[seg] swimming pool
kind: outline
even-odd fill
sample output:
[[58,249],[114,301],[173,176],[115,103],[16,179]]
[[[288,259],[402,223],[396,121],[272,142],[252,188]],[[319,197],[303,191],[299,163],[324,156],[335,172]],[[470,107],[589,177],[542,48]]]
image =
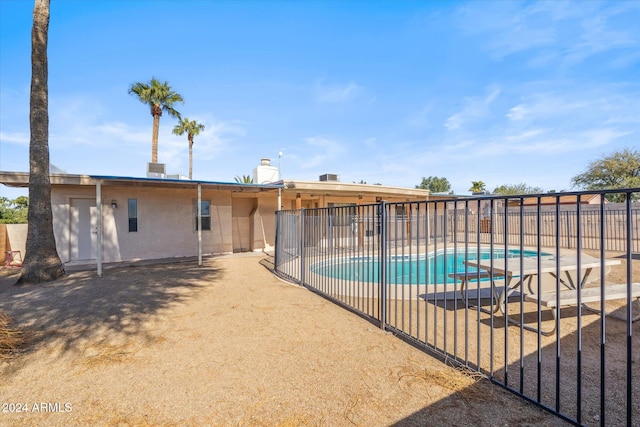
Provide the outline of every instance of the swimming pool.
[[[416,256],[395,256],[389,257],[386,265],[387,271],[387,283],[399,285],[408,284],[436,284],[453,283],[453,279],[447,277],[451,272],[465,272],[464,260],[478,260],[478,249],[471,249],[465,254],[464,250],[458,249],[456,253],[451,249],[445,253],[442,249],[434,256],[433,252],[429,253],[428,257],[424,255]],[[348,257],[335,260],[318,262],[311,266],[311,272],[332,278],[351,281],[374,282],[379,282],[380,272],[380,261],[375,257]],[[493,256],[490,248],[480,248],[479,254],[480,259],[505,258],[505,252],[504,248],[493,248]],[[530,250],[509,249],[506,253],[508,258],[523,257],[538,257],[538,252]],[[477,270],[466,266],[469,276],[473,275]],[[550,255],[545,252],[539,255]]]

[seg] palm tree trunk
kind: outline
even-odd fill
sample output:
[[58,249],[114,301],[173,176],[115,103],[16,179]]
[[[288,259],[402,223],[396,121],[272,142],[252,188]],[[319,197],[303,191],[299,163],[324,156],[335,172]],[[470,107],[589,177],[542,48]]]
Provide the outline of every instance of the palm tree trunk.
[[64,268],[57,252],[54,235],[51,202],[51,189],[49,171],[48,122],[48,68],[47,53],[50,0],[36,0],[33,15],[32,44],[32,75],[30,101],[30,129],[31,135],[29,155],[30,161],[29,193],[30,203],[28,214],[28,228],[26,244],[26,252],[18,284],[50,281],[64,275]]
[[159,125],[160,115],[156,114],[153,114],[153,122],[152,145],[152,163],[158,163],[158,143]]
[[189,178],[191,181],[192,177],[192,149],[193,143],[191,140],[189,143]]

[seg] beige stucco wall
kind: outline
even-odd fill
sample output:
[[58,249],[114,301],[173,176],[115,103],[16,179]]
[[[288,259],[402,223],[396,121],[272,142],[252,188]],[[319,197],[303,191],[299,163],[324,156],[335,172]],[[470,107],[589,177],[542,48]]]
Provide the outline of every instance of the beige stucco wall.
[[261,194],[257,199],[257,205],[251,217],[251,225],[253,232],[251,250],[255,251],[263,248],[266,246],[274,246],[275,238],[275,212],[277,208],[277,198],[272,194]]
[[[102,185],[103,261],[110,262],[130,260],[193,256],[198,255],[198,234],[195,227],[197,192],[196,188],[155,188],[135,186],[112,186]],[[202,200],[209,200],[211,205],[211,230],[202,230],[203,254],[229,253],[234,250],[233,210],[234,196],[230,190],[211,190],[202,188]],[[73,198],[95,199],[95,186],[52,186],[52,206],[54,214],[54,233],[59,254],[63,262],[71,262],[70,205]],[[255,250],[264,248],[261,228],[257,228],[256,223],[261,217],[269,244],[274,245],[275,223],[274,213],[277,202],[276,195],[251,194],[242,198],[240,210],[246,210],[249,205],[258,208],[242,214],[247,217],[242,226],[251,228],[242,235],[249,237],[247,250]],[[138,232],[128,232],[128,201],[131,197],[137,199],[138,209]],[[118,204],[116,209],[111,208],[112,200]]]

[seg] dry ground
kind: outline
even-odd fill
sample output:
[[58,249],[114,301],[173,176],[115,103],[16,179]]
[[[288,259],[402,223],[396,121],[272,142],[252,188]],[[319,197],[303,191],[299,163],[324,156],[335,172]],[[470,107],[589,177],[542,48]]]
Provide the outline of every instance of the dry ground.
[[200,268],[193,261],[108,267],[100,279],[91,271],[77,271],[56,282],[37,286],[12,286],[18,276],[6,269],[0,273],[0,308],[14,320],[15,326],[27,332],[28,345],[11,359],[0,359],[0,426],[24,425],[167,426],[201,425],[260,426],[414,426],[443,425],[552,426],[563,425],[560,420],[489,383],[443,364],[363,319],[306,290],[278,280],[259,264],[261,257],[244,255],[208,258]]

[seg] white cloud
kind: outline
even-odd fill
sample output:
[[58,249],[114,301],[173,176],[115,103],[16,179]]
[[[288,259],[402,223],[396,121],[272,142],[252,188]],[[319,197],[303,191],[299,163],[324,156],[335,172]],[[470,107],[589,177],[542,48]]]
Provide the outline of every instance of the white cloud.
[[573,128],[588,127],[595,123],[606,124],[636,124],[640,122],[640,92],[632,87],[616,85],[607,85],[583,87],[566,84],[562,92],[557,88],[547,87],[545,91],[540,86],[524,87],[519,91],[533,92],[533,94],[522,96],[519,103],[509,109],[505,116],[514,125],[524,126],[530,124],[537,126],[549,127],[546,123],[552,123],[551,127]]
[[459,129],[469,121],[476,120],[488,116],[490,113],[490,105],[497,99],[501,92],[500,88],[494,86],[489,88],[489,93],[483,98],[474,97],[466,98],[462,110],[448,117],[443,125],[449,130],[455,130]]
[[28,146],[30,142],[30,135],[20,132],[6,132],[0,131],[0,143],[4,143],[15,144],[24,146]]
[[[232,149],[235,140],[246,135],[245,123],[237,120],[226,121],[220,120],[210,115],[199,116],[195,115],[189,119],[205,125],[205,129],[198,135],[194,137],[193,152],[194,172],[194,178],[209,172],[203,168],[211,169],[210,162],[218,157],[224,152]],[[159,160],[166,163],[169,169],[187,176],[188,172],[188,142],[186,134],[181,136],[169,134],[169,130],[159,143]],[[150,132],[147,136],[150,146]]]
[[344,152],[345,150],[342,144],[335,140],[320,136],[310,137],[305,139],[309,154],[301,159],[301,163],[300,167],[304,169],[310,169],[321,165],[325,165],[329,160],[334,159]]
[[444,124],[445,127],[450,130],[454,130],[460,128],[463,122],[462,114],[458,113],[453,115],[448,118],[447,119]]
[[[434,175],[447,177],[457,191],[465,191],[469,184],[460,180],[469,177],[487,182],[490,188],[510,181],[521,182],[549,189],[569,188],[570,176],[578,172],[589,159],[595,158],[602,152],[616,150],[633,142],[635,136],[640,134],[640,98],[637,85],[620,83],[580,85],[567,80],[529,83],[505,86],[502,91],[488,90],[484,97],[465,98],[462,109],[448,118],[447,126],[441,135],[429,135],[427,142],[398,150],[394,162],[405,159],[405,171],[398,171],[401,175],[425,176]],[[457,125],[456,132],[446,132]]]
[[504,138],[508,141],[517,141],[528,140],[534,137],[546,132],[548,130],[544,129],[534,129],[526,131],[525,131],[515,135],[509,135]]
[[434,107],[434,103],[432,102],[425,106],[420,110],[409,115],[409,116],[406,120],[406,122],[409,126],[419,128],[428,126],[430,124],[429,117],[432,112]]
[[444,146],[444,149],[449,152],[456,153],[465,152],[463,151],[473,147],[475,141],[471,140],[466,140],[466,139],[456,143],[449,143]]
[[[133,175],[143,176],[145,163],[151,160],[152,117],[148,113],[137,116],[135,125],[119,120],[114,122],[108,115],[107,109],[97,100],[79,96],[68,96],[64,98],[54,98],[50,100],[49,143],[51,161],[72,173],[97,173]],[[237,120],[221,120],[209,114],[197,115],[189,118],[205,125],[205,130],[196,136],[193,150],[194,158],[194,177],[202,176],[216,169],[210,166],[211,160],[233,145],[235,140],[246,135],[245,123]],[[158,146],[159,161],[167,164],[168,173],[188,174],[188,145],[186,136],[177,136],[172,134],[172,129],[178,121],[164,114],[161,119]],[[0,143],[25,147],[23,157],[28,158],[29,133],[7,130],[3,119],[3,128],[0,134]],[[86,156],[97,155],[100,161],[85,161]],[[126,117],[126,113],[120,112],[119,117]],[[140,110],[136,104],[136,111]]]
[[519,3],[510,2],[484,3],[468,3],[457,12],[457,19],[460,30],[474,36],[483,35],[487,37],[485,43],[486,47],[494,57],[499,58],[536,47],[551,45],[556,39],[555,30],[546,23],[544,17],[547,13],[540,5],[526,6],[521,7]]
[[350,82],[346,84],[331,84],[325,83],[323,79],[318,79],[314,85],[314,96],[317,101],[323,103],[343,103],[352,100],[365,93],[365,89],[361,86],[354,82]]
[[[526,62],[531,66],[547,66],[551,63],[572,66],[582,62],[598,54],[606,52],[613,56],[608,60],[618,65],[639,60],[636,56],[629,56],[629,52],[637,51],[640,47],[640,26],[628,23],[640,22],[640,8],[637,2],[586,2],[577,7],[571,2],[548,1],[532,3],[502,2],[482,2],[467,4],[459,9],[456,15],[460,30],[481,40],[485,48],[494,58],[499,59],[526,51],[532,57]],[[627,25],[618,25],[623,21]]]
[[376,145],[377,138],[373,137],[371,138],[365,139],[363,142],[364,145],[369,148],[374,148]]
[[[551,132],[540,129],[525,132],[518,135],[513,135],[479,138],[474,143],[474,155],[482,157],[503,156],[514,158],[520,158],[531,155],[540,156],[563,153],[578,152],[615,144],[618,139],[633,133],[633,132],[604,127],[593,127],[574,131],[557,131]],[[541,164],[541,168],[546,168],[547,164]]]
[[628,32],[612,29],[610,24],[611,14],[608,13],[582,20],[581,25],[581,33],[579,37],[579,42],[572,45],[568,49],[564,59],[566,63],[571,65],[579,63],[591,56],[607,51],[627,48],[640,47],[640,42],[634,38],[639,34],[633,35]]
[[521,104],[518,105],[514,107],[512,107],[507,115],[507,117],[511,120],[515,121],[523,119],[526,115],[527,109],[525,105]]

